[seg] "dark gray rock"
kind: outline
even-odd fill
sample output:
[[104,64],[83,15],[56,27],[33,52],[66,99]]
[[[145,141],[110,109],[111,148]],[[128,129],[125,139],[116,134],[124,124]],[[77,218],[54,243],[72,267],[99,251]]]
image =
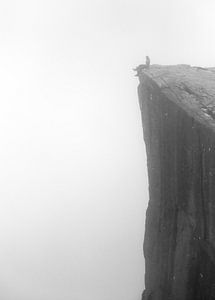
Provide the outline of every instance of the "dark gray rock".
[[146,227],[144,243],[144,254],[146,263],[145,284],[145,291],[142,299],[153,300],[210,300],[215,299],[215,73],[213,69],[191,67],[187,65],[169,66],[162,66],[156,65],[138,75],[140,82],[138,89],[139,99],[142,117],[145,143],[146,143],[150,198],[146,216]]

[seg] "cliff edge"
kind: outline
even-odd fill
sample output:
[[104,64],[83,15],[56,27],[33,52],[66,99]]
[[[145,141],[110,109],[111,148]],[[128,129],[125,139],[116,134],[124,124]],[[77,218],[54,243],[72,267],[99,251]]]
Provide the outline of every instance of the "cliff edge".
[[139,75],[138,93],[143,125],[144,139],[146,144],[150,197],[146,215],[146,227],[144,243],[144,253],[146,265],[145,278],[145,290],[141,299],[148,300],[210,300],[215,299],[215,73],[213,68],[207,69],[185,65],[169,66],[152,65],[149,70],[143,70]]

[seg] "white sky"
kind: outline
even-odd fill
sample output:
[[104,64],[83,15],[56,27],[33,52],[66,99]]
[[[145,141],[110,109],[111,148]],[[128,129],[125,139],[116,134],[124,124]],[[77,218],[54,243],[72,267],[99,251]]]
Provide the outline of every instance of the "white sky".
[[142,250],[144,215],[148,200],[147,189],[146,163],[136,88],[138,83],[131,69],[145,60],[145,55],[150,55],[152,63],[169,64],[186,63],[194,65],[215,66],[215,25],[214,18],[215,0],[168,0],[100,0],[68,1],[44,0],[30,1],[0,0],[0,78],[1,82],[0,97],[0,136],[1,140],[0,155],[1,206],[0,213],[0,299],[7,300],[138,300],[143,289],[144,265]]

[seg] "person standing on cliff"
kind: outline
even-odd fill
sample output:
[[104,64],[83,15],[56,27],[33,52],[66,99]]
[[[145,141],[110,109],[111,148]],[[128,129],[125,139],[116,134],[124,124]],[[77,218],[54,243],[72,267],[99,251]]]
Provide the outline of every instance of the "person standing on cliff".
[[149,69],[150,67],[150,60],[149,56],[146,56],[146,63],[144,64],[139,65],[139,66],[134,69],[132,69],[138,73],[134,76],[139,76],[143,73],[144,69]]
[[149,69],[150,65],[150,60],[149,56],[146,56],[146,68]]

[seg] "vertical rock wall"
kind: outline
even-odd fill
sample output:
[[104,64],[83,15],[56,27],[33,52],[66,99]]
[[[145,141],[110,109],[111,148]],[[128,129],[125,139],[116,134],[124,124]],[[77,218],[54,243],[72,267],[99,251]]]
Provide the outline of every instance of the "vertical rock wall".
[[145,280],[145,290],[142,298],[146,300],[210,300],[215,299],[215,134],[213,129],[203,124],[179,105],[167,98],[156,83],[146,77],[139,85],[138,90],[143,126],[145,143],[146,143],[150,198],[146,218],[146,227],[144,245],[144,253],[146,265]]

